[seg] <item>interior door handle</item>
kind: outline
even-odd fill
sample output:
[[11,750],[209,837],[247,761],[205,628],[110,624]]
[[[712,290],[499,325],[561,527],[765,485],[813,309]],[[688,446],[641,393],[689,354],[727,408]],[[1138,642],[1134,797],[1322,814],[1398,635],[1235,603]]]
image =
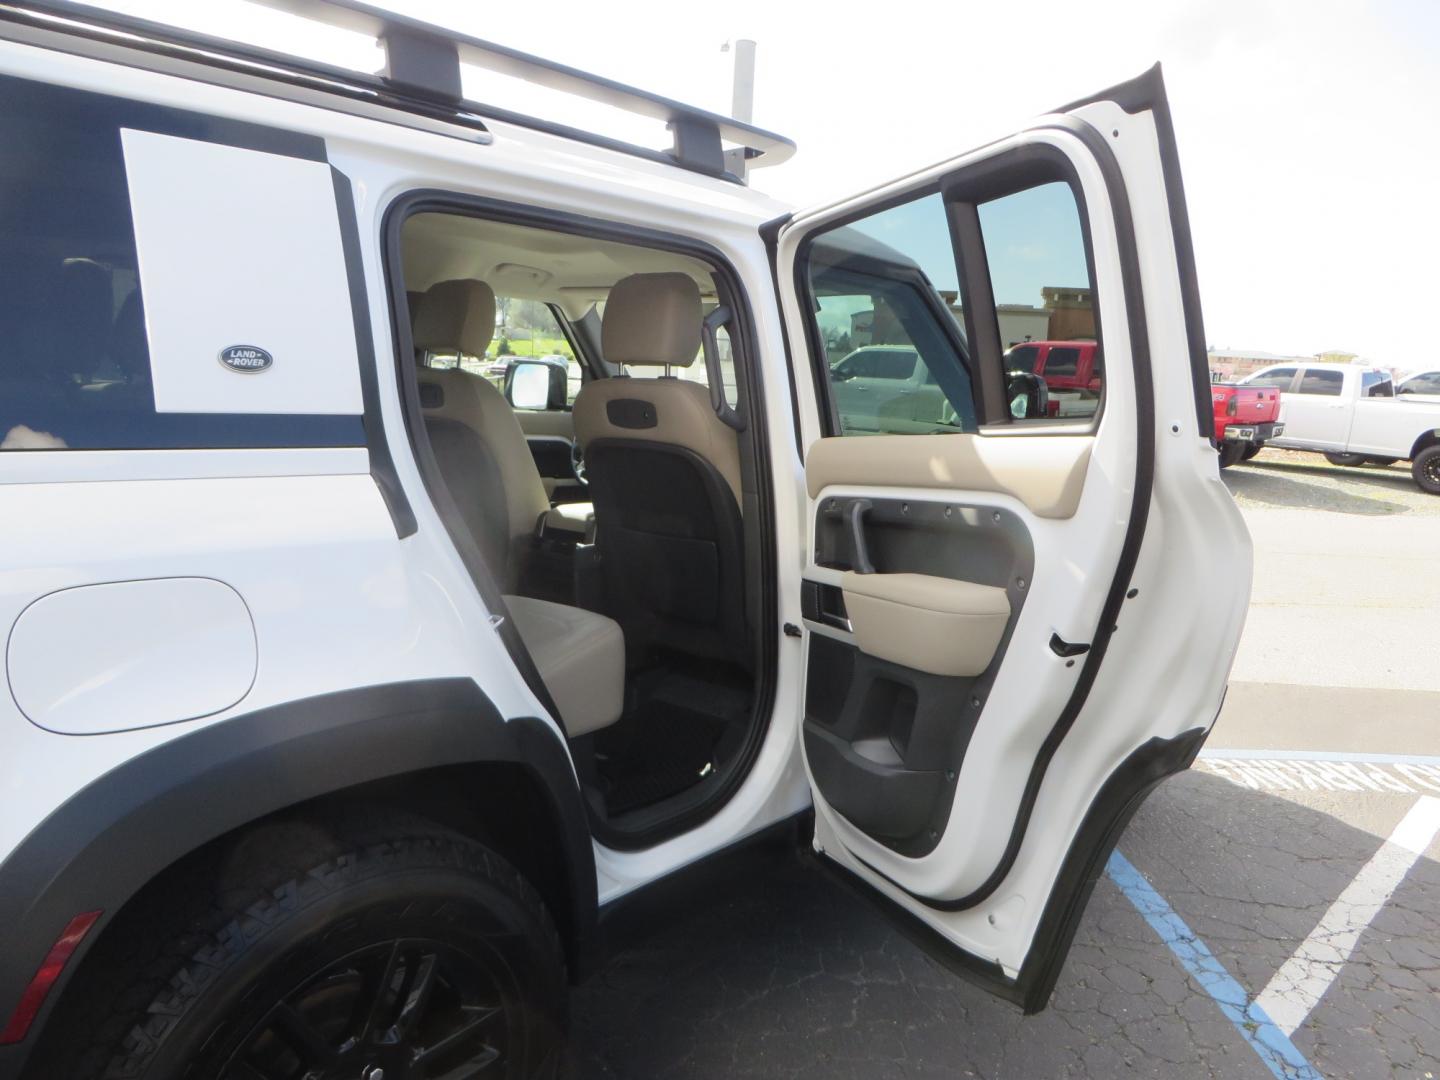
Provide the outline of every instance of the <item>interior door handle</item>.
[[866,499],[856,499],[849,504],[846,513],[851,536],[853,552],[853,571],[859,574],[875,574],[875,568],[869,557],[868,550],[864,534],[864,516],[872,507],[871,501]]

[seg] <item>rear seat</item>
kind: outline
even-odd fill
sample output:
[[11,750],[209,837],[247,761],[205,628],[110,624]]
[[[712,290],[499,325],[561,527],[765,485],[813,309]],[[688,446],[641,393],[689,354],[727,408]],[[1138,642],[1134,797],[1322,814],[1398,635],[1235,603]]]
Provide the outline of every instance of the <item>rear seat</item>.
[[562,716],[569,736],[574,738],[613,724],[623,712],[624,686],[624,637],[616,621],[588,610],[521,596],[505,597],[514,622]]
[[[460,370],[437,371],[422,369],[419,380],[427,427],[441,473],[473,537],[495,573],[513,589],[520,579],[526,547],[532,544],[538,517],[566,518],[549,509],[542,484],[516,418],[501,394],[482,377]],[[518,631],[556,705],[571,738],[614,724],[623,711],[625,654],[622,629],[612,619],[589,610],[517,595],[504,597]],[[493,332],[495,295],[482,281],[458,280],[434,285],[417,300],[413,332],[417,349],[483,357]]]

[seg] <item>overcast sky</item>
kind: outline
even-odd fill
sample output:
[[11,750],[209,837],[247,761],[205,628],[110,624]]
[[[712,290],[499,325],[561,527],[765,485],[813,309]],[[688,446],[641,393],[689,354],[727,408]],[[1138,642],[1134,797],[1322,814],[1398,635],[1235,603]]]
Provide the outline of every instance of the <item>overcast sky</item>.
[[[754,119],[800,144],[790,164],[754,173],[754,186],[801,206],[838,197],[938,161],[1021,126],[1028,118],[1163,63],[1176,125],[1196,246],[1208,341],[1215,346],[1302,354],[1342,348],[1400,368],[1437,365],[1440,358],[1428,342],[1440,292],[1440,151],[1436,147],[1436,111],[1440,101],[1440,3],[1430,0],[1361,3],[1356,0],[1206,0],[921,4],[903,0],[866,4],[730,0],[721,4],[551,0],[502,4],[463,0],[414,0],[389,7],[722,112],[729,112],[729,56],[719,50],[726,38],[752,37],[759,42]],[[255,13],[239,0],[206,0],[205,28],[240,36],[300,39],[271,12]],[[181,0],[99,0],[109,6],[196,23],[199,5]],[[324,47],[363,63],[364,49],[330,34]],[[470,91],[502,105],[527,101],[485,84]]]

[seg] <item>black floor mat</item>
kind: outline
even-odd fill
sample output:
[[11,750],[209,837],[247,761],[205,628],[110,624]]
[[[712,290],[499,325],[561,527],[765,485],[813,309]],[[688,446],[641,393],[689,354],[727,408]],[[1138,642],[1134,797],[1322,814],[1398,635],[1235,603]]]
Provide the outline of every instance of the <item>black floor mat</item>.
[[608,814],[613,817],[656,803],[690,788],[716,767],[716,753],[730,728],[747,723],[750,704],[749,692],[728,679],[718,681],[671,669],[644,673],[636,678],[632,706],[619,724],[603,733],[598,746],[597,767],[605,782],[604,795]]

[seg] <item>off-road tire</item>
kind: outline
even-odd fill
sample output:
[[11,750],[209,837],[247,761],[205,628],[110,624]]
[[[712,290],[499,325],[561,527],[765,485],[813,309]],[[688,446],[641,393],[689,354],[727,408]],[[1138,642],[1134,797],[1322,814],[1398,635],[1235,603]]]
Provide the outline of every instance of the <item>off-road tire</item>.
[[[304,981],[382,949],[428,942],[462,957],[453,963],[493,968],[503,1059],[483,1077],[552,1077],[560,1066],[566,1006],[564,951],[541,896],[507,861],[478,843],[428,823],[390,822],[338,833],[314,824],[284,824],[164,882],[165,890],[122,912],[88,959],[46,1031],[35,1068],[27,1076],[93,1080],[216,1080],[275,1012]],[[394,959],[384,968],[399,1003],[409,976]],[[459,1018],[479,1015],[457,1004]],[[354,1013],[378,1016],[357,1003]]]
[[1440,445],[1430,445],[1415,456],[1412,462],[1412,476],[1421,490],[1433,495],[1440,495]]
[[1248,443],[1245,447],[1242,459],[1246,461],[1250,460],[1257,456],[1264,447],[1264,443]]

